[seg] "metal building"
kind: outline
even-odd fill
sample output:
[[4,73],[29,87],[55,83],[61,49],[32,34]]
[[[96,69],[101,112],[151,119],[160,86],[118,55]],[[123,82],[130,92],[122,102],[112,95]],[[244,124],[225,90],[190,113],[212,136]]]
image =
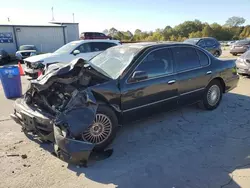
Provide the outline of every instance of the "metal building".
[[78,40],[79,38],[79,34],[78,23],[50,23],[42,25],[29,25],[13,24],[0,24],[0,49],[4,49],[6,51],[10,54],[15,54],[20,45],[36,45],[38,52],[45,53],[54,51],[65,44],[71,41]]

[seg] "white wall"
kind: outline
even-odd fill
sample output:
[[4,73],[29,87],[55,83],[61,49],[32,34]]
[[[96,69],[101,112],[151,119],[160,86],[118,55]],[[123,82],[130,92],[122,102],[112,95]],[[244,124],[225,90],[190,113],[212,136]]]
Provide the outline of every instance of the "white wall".
[[0,43],[0,49],[4,49],[6,51],[10,54],[15,54],[16,50],[15,40],[13,31],[13,27],[11,26],[0,26],[0,32],[8,32],[12,33],[13,41],[13,43]]
[[21,26],[19,27],[15,26],[15,28],[20,28],[20,32],[16,30],[16,35],[18,48],[21,45],[34,45],[37,47],[38,51],[43,53],[52,52],[64,45],[63,27],[29,27]]
[[68,26],[65,29],[66,39],[67,43],[72,41],[79,40],[79,28],[77,23],[73,24],[74,23],[66,24],[68,23],[63,23],[63,25]]

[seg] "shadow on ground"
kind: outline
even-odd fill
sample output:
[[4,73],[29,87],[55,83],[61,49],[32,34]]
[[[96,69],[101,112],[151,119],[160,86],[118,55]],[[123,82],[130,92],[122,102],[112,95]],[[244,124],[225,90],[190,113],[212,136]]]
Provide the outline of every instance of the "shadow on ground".
[[78,168],[72,165],[68,165],[68,169],[74,171],[77,176],[83,175],[92,180],[101,183],[115,185],[119,187],[176,187],[200,187],[204,188],[209,187],[239,187],[241,186],[230,177],[231,172],[235,178],[234,169],[242,169],[250,167],[250,119],[249,115],[250,111],[250,98],[247,96],[230,93],[224,96],[220,106],[215,111],[204,111],[199,109],[195,105],[167,113],[163,113],[141,121],[124,126],[120,131],[111,147],[114,149],[113,155],[105,160],[90,163],[87,168]]

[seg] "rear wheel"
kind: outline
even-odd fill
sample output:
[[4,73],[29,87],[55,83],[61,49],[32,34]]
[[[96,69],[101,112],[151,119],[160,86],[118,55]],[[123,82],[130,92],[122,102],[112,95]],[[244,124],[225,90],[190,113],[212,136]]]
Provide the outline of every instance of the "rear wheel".
[[215,57],[219,57],[220,56],[220,52],[218,51],[217,50],[214,54]]
[[233,56],[237,56],[237,53],[232,53]]
[[94,122],[87,130],[82,133],[82,140],[95,144],[95,150],[102,150],[106,148],[113,140],[115,137],[118,125],[118,121],[116,115],[112,109],[107,106],[103,105],[99,105],[99,106],[97,110]]
[[202,101],[199,104],[199,106],[205,109],[210,110],[216,109],[220,103],[220,102],[222,98],[222,88],[221,83],[217,80],[213,80],[207,87],[204,93]]

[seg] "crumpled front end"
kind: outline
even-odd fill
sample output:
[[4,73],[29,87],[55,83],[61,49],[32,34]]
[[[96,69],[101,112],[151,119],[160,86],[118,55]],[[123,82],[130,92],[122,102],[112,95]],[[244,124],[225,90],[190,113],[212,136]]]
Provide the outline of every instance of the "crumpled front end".
[[23,98],[15,101],[14,112],[11,116],[16,122],[22,125],[24,131],[33,133],[43,140],[54,142],[55,148],[55,153],[61,158],[67,161],[75,163],[86,163],[91,152],[95,145],[84,140],[82,135],[94,122],[98,105],[92,92],[89,88],[89,86],[102,83],[109,79],[97,73],[93,74],[93,70],[83,59],[77,59],[66,65],[59,64],[51,65],[43,75],[36,80],[32,80],[28,89]]
[[57,116],[54,122],[54,132],[55,142],[54,146],[55,152],[59,158],[60,158],[71,163],[84,165],[86,164],[91,153],[94,148],[94,144],[90,143],[80,140],[82,137],[82,133],[94,122],[97,106],[95,99],[92,93],[88,90],[84,90],[84,91],[77,93],[68,104],[66,108],[67,110]]
[[82,165],[86,165],[90,155],[95,145],[87,142],[83,141],[81,135],[89,126],[91,126],[94,120],[97,108],[97,105],[94,97],[90,90],[87,89],[82,91],[75,91],[75,96],[71,98],[66,107],[64,111],[58,114],[54,117],[47,113],[32,107],[26,104],[24,99],[20,99],[16,100],[14,113],[10,115],[18,124],[22,125],[24,131],[28,133],[33,133],[33,135],[37,135],[41,140],[54,142],[54,146],[55,152],[59,158],[71,163]]

